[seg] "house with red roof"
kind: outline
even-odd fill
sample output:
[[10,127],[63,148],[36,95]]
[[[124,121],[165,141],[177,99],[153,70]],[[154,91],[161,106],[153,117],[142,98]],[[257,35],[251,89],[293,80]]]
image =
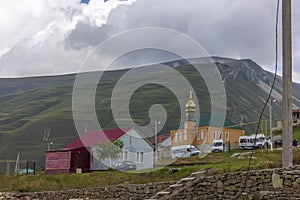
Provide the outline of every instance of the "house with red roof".
[[[152,144],[145,138],[142,135],[136,128],[126,128],[124,129],[114,129],[99,131],[91,131],[85,133],[64,148],[55,150],[47,151],[46,154],[46,162],[45,173],[48,174],[71,173],[82,173],[101,170],[105,170],[112,166],[116,161],[130,161],[136,164],[137,170],[153,168],[153,154],[154,148]],[[107,159],[103,160],[99,160],[97,157],[97,149],[99,144],[107,141],[118,140],[118,139],[122,141],[124,145],[120,157],[116,160]]]

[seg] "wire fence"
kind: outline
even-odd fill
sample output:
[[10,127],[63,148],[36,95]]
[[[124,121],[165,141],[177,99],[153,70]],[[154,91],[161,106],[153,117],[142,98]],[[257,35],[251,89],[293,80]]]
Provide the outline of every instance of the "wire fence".
[[36,169],[35,162],[36,161],[18,161],[18,162],[15,160],[8,160],[4,161],[0,161],[0,174],[4,175],[17,174],[35,174]]

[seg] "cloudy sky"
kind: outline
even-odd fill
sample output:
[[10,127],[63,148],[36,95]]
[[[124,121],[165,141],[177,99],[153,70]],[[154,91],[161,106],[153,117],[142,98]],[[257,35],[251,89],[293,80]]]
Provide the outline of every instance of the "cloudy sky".
[[[253,60],[269,71],[274,71],[275,49],[275,22],[276,0],[161,0],[132,0],[124,1],[110,0],[105,3],[101,0],[90,0],[89,4],[83,3],[78,0],[20,0],[16,1],[0,1],[0,77],[13,77],[61,74],[76,72],[84,59],[95,46],[113,35],[129,29],[147,27],[162,27],[176,30],[188,35],[201,44],[210,55],[242,59],[249,58]],[[294,81],[300,82],[300,30],[300,11],[295,9],[300,7],[300,1],[293,0],[293,37]],[[139,54],[139,64],[172,58],[171,56],[160,53],[158,57],[154,56],[159,54],[149,52],[147,59]]]

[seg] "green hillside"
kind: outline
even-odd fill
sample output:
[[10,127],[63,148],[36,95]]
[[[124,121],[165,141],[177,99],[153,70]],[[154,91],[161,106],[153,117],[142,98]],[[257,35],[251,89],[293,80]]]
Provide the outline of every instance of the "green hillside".
[[[0,79],[1,86],[0,91],[0,160],[15,159],[18,152],[21,152],[21,159],[37,161],[38,166],[44,166],[44,152],[47,148],[47,142],[43,140],[45,128],[51,130],[51,135],[48,141],[54,141],[50,148],[60,148],[65,146],[78,136],[74,125],[72,113],[72,92],[75,75],[64,75],[62,76],[31,78],[9,79]],[[225,59],[221,62],[216,62],[225,84],[227,99],[227,117],[238,124],[253,122],[258,120],[259,114],[268,93],[259,86],[259,80],[268,85],[270,84],[273,76],[271,73],[265,71],[251,60],[239,60]],[[167,112],[168,116],[167,121],[161,133],[169,132],[169,130],[179,126],[180,118],[180,109],[179,104],[174,94],[168,89],[158,85],[152,84],[142,86],[131,96],[130,103],[130,112],[131,116],[136,123],[140,125],[147,125],[150,121],[148,114],[150,107],[155,104],[159,104],[163,105]],[[102,127],[107,128],[113,128],[117,126],[113,119],[110,107],[110,101],[113,88],[119,79],[127,70],[105,72],[97,88],[96,97],[96,109],[98,118]],[[174,68],[179,72],[186,77],[196,92],[201,113],[208,113],[211,108],[210,98],[208,90],[203,80],[193,67],[182,61],[180,66]],[[280,118],[280,104],[276,104],[273,111],[274,115],[274,120]],[[243,127],[250,133],[252,133],[256,124]],[[278,82],[275,89],[279,91],[281,87]],[[265,114],[264,118],[268,119],[268,109]],[[160,71],[152,73],[159,75]],[[295,87],[300,87],[296,83]],[[205,63],[201,65],[210,65]],[[181,91],[186,92],[188,96],[188,91]],[[141,74],[138,76],[145,76]]]

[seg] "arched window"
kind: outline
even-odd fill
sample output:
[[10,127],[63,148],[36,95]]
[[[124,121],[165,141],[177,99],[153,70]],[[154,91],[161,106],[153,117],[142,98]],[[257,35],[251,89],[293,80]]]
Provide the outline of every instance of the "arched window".
[[177,142],[178,142],[178,132],[176,132],[175,135],[174,141]]
[[204,137],[204,130],[201,130],[201,138],[203,141]]
[[229,139],[229,132],[227,130],[225,136],[226,141],[230,140]]

